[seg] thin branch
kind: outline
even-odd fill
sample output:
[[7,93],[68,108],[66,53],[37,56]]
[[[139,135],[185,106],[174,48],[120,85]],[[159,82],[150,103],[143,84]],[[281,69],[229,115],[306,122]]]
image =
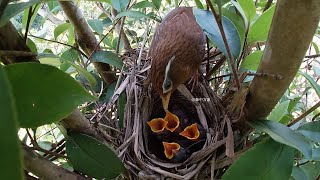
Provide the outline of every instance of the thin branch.
[[286,126],[291,126],[298,122],[302,119],[304,118],[309,114],[315,110],[319,107],[320,107],[320,101],[317,103],[305,112],[295,119],[294,119]]
[[264,8],[263,12],[264,12],[271,7],[272,1],[274,0],[268,0]]
[[304,57],[306,58],[315,58],[320,57],[320,54],[313,54],[315,55],[310,55]]
[[211,1],[210,0],[206,0],[207,4],[210,8],[214,16],[217,23],[225,45],[227,52],[228,56],[228,60],[231,66],[233,75],[235,79],[238,90],[240,88],[240,84],[237,72],[232,55],[230,49],[229,45],[227,41],[225,33],[223,28],[221,19],[219,17],[215,11]]
[[24,51],[8,50],[0,50],[0,56],[13,57],[18,57],[25,56],[36,57],[37,55],[36,53]]
[[29,30],[30,22],[33,15],[32,5],[29,9],[28,13],[28,17],[27,20],[25,33],[24,38],[26,44],[27,42],[27,37]]

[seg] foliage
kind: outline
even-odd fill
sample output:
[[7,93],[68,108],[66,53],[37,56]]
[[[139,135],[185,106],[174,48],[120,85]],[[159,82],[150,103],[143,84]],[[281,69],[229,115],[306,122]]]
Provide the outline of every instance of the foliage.
[[[118,100],[107,113],[108,118],[114,118],[118,128],[122,129],[125,118],[126,92],[115,94],[123,75],[129,70],[120,55],[124,53],[124,43],[118,34],[112,32],[117,21],[124,20],[123,28],[132,48],[139,48],[147,42],[147,48],[151,39],[145,39],[145,35],[150,33],[149,25],[154,25],[171,9],[180,5],[194,6],[193,12],[198,23],[205,32],[210,41],[210,48],[216,47],[221,50],[223,56],[228,58],[228,47],[239,73],[255,73],[259,67],[276,7],[274,5],[263,11],[268,1],[262,0],[255,4],[253,0],[214,0],[214,8],[221,19],[217,20],[204,2],[200,0],[177,1],[169,0],[140,0],[136,1],[116,0],[74,1],[83,10],[86,21],[100,43],[101,50],[90,53],[78,47],[81,42],[75,35],[76,27],[63,16],[64,12],[57,1],[30,0],[9,3],[0,18],[0,28],[10,21],[17,26],[22,36],[27,35],[26,43],[31,52],[35,53],[41,64],[33,63],[24,63],[5,65],[0,64],[0,112],[1,116],[0,127],[0,135],[4,157],[0,172],[6,179],[22,179],[21,145],[35,148],[39,154],[67,169],[73,169],[85,176],[101,179],[105,178],[109,179],[118,177],[124,170],[124,166],[114,150],[114,146],[92,136],[66,129],[59,123],[77,108],[89,119],[99,119],[94,114],[112,101],[112,97],[119,96]],[[250,122],[250,125],[256,129],[249,137],[249,141],[254,145],[233,164],[222,173],[218,174],[218,178],[227,179],[287,179],[291,176],[295,179],[314,179],[319,176],[320,160],[320,133],[318,117],[320,112],[317,108],[289,128],[289,123],[312,107],[320,98],[319,78],[320,74],[319,52],[320,32],[319,27],[311,44],[309,53],[318,57],[306,56],[299,72],[278,104],[265,120]],[[111,66],[113,72],[119,81],[107,86],[92,63],[103,63]],[[230,73],[231,64],[222,62],[222,66],[213,73],[206,72],[207,78],[214,78]],[[224,92],[230,81],[221,82],[229,77],[210,84],[219,92]],[[67,156],[56,158],[47,151],[59,150],[60,144],[67,150],[57,152]],[[47,18],[38,14],[39,9],[47,11]],[[110,13],[112,8],[118,11],[116,15]],[[226,40],[222,37],[221,28],[223,28]],[[54,21],[48,16],[52,16],[58,20]],[[216,64],[210,64],[210,68],[214,68]],[[251,81],[247,78],[244,84]],[[218,57],[213,61],[218,63]],[[93,125],[100,124],[98,120]]]

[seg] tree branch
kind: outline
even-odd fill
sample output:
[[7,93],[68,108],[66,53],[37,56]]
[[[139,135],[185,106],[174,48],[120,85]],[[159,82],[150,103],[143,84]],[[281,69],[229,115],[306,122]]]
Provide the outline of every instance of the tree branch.
[[[60,5],[62,8],[64,12],[74,27],[77,37],[79,46],[82,48],[89,57],[94,51],[98,51],[101,50],[101,49],[97,40],[95,36],[89,26],[80,9],[71,1],[59,1]],[[104,80],[106,82],[109,84],[115,81],[116,77],[112,74],[106,72],[111,71],[111,67],[107,64],[98,62],[94,62],[93,64],[101,76]]]
[[265,49],[257,73],[262,73],[280,75],[283,79],[275,79],[256,76],[252,82],[250,88],[250,92],[247,99],[246,108],[246,113],[247,119],[252,120],[263,119],[269,114],[287,89],[294,78],[299,68],[315,32],[319,22],[320,16],[320,0],[311,0],[307,1],[295,0],[288,1],[284,0],[278,0],[274,16]]

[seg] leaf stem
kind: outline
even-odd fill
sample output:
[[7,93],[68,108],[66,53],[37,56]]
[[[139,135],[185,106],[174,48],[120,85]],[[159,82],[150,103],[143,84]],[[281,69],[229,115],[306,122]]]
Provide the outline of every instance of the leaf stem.
[[219,17],[215,11],[213,6],[210,0],[206,0],[207,4],[210,8],[214,16],[217,23],[223,40],[227,51],[228,56],[228,60],[231,66],[233,75],[235,79],[238,90],[240,87],[240,83],[237,72],[233,58],[231,53],[230,48],[228,44],[224,30],[222,24],[222,18],[219,18]]
[[289,127],[293,125],[298,122],[312,112],[319,107],[320,107],[320,101],[317,103],[305,112],[295,119],[294,119],[291,121],[290,122],[287,126],[289,126]]

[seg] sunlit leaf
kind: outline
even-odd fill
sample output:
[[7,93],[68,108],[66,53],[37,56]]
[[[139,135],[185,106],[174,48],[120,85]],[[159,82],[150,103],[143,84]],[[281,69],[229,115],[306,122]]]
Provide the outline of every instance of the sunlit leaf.
[[256,51],[252,53],[247,56],[241,63],[240,68],[244,70],[250,70],[255,71],[257,70],[261,60],[263,53],[263,51]]
[[111,0],[111,3],[114,9],[115,9],[119,12],[124,11],[128,5],[129,4],[129,0]]
[[[211,11],[202,10],[195,8],[193,8],[193,12],[199,25],[200,25],[207,35],[228,58],[228,54],[221,34],[217,23]],[[229,19],[224,16],[222,16],[222,23],[226,37],[230,50],[234,60],[236,60],[240,54],[241,47],[241,43],[239,34],[235,26]]]
[[22,165],[20,149],[19,145],[19,141],[17,133],[17,116],[16,105],[10,84],[7,76],[1,64],[0,67],[0,112],[1,116],[0,125],[0,139],[1,145],[0,152],[3,156],[1,157],[0,170],[1,175],[4,179],[21,180],[23,179],[22,172]]
[[77,133],[73,133],[67,138],[66,147],[66,151],[69,160],[73,166],[73,168],[92,177],[100,179],[112,179],[121,174],[124,168],[120,160],[112,149],[99,141],[87,135]]
[[232,180],[236,179],[255,180],[259,179],[260,180],[280,180],[289,179],[291,172],[293,164],[294,153],[292,148],[288,146],[278,143],[271,139],[263,142],[255,145],[254,147],[250,149],[235,162],[225,173],[222,178],[222,180]]
[[268,10],[261,14],[261,16],[256,19],[257,20],[252,23],[251,22],[251,26],[249,29],[247,40],[248,44],[250,44],[256,42],[261,42],[266,41],[271,24],[273,16],[275,10],[275,6],[273,6],[268,9]]
[[267,119],[275,121],[280,121],[288,112],[288,108],[290,101],[288,100],[286,101],[285,101],[277,105],[269,115],[267,118]]
[[[114,53],[109,51],[99,51],[97,52],[96,52],[92,55],[91,60],[93,62],[100,62],[109,64],[116,67],[120,69],[122,69],[123,65],[124,65],[122,60]],[[125,66],[124,68],[126,69]]]
[[250,0],[237,0],[238,4],[239,3],[243,10],[249,22],[250,24],[254,18],[256,14],[256,9],[254,3],[254,1]]
[[5,69],[12,86],[14,96],[18,103],[16,103],[18,115],[18,120],[20,127],[29,128],[35,127],[50,123],[57,122],[68,115],[78,106],[85,102],[95,100],[95,98],[86,91],[82,86],[66,73],[52,66],[43,64],[33,63],[19,63],[6,66]]
[[103,34],[103,24],[101,20],[97,19],[88,19],[88,21],[87,19],[88,23],[92,29],[96,32],[100,34]]
[[299,151],[303,153],[306,159],[310,159],[312,156],[312,143],[305,137],[299,133],[294,131],[288,127],[280,123],[272,121],[266,120],[258,120],[248,123],[251,125],[255,128],[266,133],[272,138],[276,141],[298,149]]
[[54,37],[56,40],[58,36],[63,33],[71,27],[71,24],[69,23],[65,23],[58,25],[54,30]]
[[309,82],[316,92],[319,98],[320,98],[320,87],[318,83],[308,74],[305,73],[301,71],[298,72],[305,77]]

